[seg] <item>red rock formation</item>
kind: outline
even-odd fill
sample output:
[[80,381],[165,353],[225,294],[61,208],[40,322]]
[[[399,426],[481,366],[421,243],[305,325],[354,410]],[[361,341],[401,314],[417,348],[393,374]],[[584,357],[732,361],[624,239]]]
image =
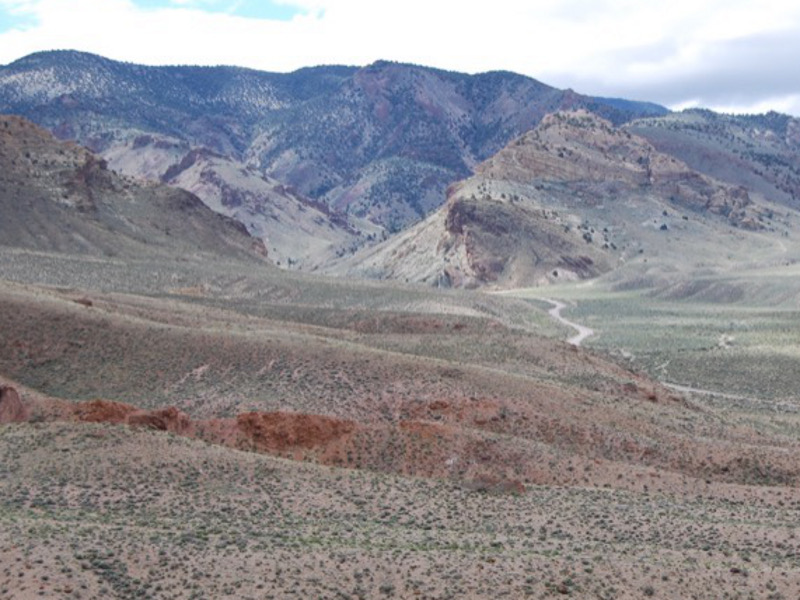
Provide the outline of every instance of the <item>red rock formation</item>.
[[126,422],[128,416],[132,413],[136,412],[136,408],[130,405],[113,401],[99,399],[77,403],[73,410],[74,417],[79,421],[86,422],[103,423],[122,424]]
[[237,416],[237,426],[240,436],[240,443],[255,450],[270,452],[280,452],[296,448],[311,449],[326,445],[352,432],[355,428],[355,423],[326,416],[295,413],[274,412],[270,413],[249,412]]
[[7,386],[0,386],[0,424],[26,422],[29,417],[29,412],[21,400],[19,395],[13,387]]
[[126,423],[131,426],[147,428],[162,431],[168,431],[174,433],[183,435],[190,431],[191,422],[188,416],[174,407],[167,407],[169,408],[151,411],[137,411],[127,416]]

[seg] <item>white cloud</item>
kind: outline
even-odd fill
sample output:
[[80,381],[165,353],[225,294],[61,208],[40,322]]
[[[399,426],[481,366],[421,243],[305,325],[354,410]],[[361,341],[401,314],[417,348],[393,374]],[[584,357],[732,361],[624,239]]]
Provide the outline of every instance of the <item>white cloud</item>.
[[[173,0],[170,8],[141,10],[129,0],[0,0],[0,6],[36,16],[39,25],[0,34],[0,62],[6,63],[33,51],[56,48],[76,48],[119,59],[150,64],[234,64],[268,70],[285,71],[316,64],[366,64],[380,58],[410,62],[469,72],[504,69],[529,75],[551,84],[584,92],[647,99],[676,106],[694,101],[707,106],[738,106],[746,110],[767,103],[797,113],[796,97],[800,90],[800,73],[789,58],[800,56],[800,4],[793,0],[674,0],[668,3],[645,0],[494,0],[490,3],[419,0],[278,0],[304,10],[288,22],[253,19],[203,11],[204,0]],[[772,43],[775,39],[799,41],[788,45]]]

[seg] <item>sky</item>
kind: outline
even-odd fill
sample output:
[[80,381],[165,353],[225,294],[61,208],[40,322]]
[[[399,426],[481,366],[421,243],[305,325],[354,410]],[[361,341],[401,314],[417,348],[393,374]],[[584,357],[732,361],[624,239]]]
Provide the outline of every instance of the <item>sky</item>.
[[320,64],[366,65],[382,58],[471,73],[495,70],[515,71],[554,86],[588,94],[654,101],[674,109],[701,106],[724,112],[756,113],[774,110],[800,116],[800,0],[553,0],[285,0],[0,0],[0,65],[33,52],[54,49],[72,49],[92,52],[114,59],[152,65],[174,64],[233,65],[283,72]]

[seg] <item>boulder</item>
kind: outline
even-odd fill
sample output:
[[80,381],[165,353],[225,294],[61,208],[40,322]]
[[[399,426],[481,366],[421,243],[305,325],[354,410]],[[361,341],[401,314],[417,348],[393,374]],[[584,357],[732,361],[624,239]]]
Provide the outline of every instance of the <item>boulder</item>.
[[26,422],[29,417],[29,413],[16,390],[12,387],[8,386],[0,386],[0,424]]

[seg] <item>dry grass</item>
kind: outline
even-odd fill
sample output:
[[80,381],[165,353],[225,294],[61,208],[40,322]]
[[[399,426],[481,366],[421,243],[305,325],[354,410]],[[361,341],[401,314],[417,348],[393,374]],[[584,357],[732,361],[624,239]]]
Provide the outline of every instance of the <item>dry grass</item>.
[[252,598],[313,597],[540,597],[567,594],[579,597],[622,598],[651,595],[664,598],[795,597],[800,593],[793,512],[800,503],[796,489],[734,487],[722,498],[581,488],[533,487],[521,496],[494,496],[469,491],[451,483],[332,469],[233,451],[167,435],[99,425],[10,425],[0,429],[0,525],[0,597],[159,598],[224,597]]
[[[684,398],[598,352],[577,350],[539,333],[562,333],[532,301],[473,294],[445,293],[396,285],[343,282],[215,264],[128,263],[124,270],[102,261],[89,270],[85,259],[11,252],[1,271],[9,278],[0,291],[0,372],[30,400],[47,402],[47,395],[72,401],[97,397],[127,401],[143,409],[177,405],[194,419],[228,417],[249,410],[287,410],[325,415],[356,423],[334,442],[282,453],[307,462],[292,461],[160,433],[94,424],[42,423],[0,426],[0,597],[163,598],[404,597],[666,597],[797,597],[800,560],[795,551],[793,516],[798,507],[796,415],[789,410],[759,411],[749,402],[734,409],[721,398]],[[80,273],[80,287],[58,288]]]

